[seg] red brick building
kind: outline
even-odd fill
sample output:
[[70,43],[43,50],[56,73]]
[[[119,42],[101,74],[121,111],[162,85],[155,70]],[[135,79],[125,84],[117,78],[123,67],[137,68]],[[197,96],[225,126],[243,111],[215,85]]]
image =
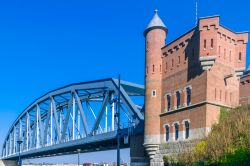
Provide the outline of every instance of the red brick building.
[[[215,16],[200,18],[196,26],[173,41],[167,44],[165,42],[168,33],[168,29],[158,15],[156,11],[154,16],[144,33],[146,43],[145,84],[146,88],[145,99],[145,123],[144,146],[151,160],[153,166],[154,156],[160,144],[170,142],[200,138],[204,137],[210,130],[212,125],[217,122],[221,107],[225,107],[232,108],[239,105],[240,81],[240,77],[245,69],[246,59],[246,45],[248,41],[248,32],[243,32],[237,33],[220,24],[220,16]],[[248,85],[244,88],[250,88],[250,73],[246,78],[243,84]],[[246,91],[242,86],[242,94]]]
[[241,77],[240,84],[240,104],[250,104],[250,64],[245,74]]

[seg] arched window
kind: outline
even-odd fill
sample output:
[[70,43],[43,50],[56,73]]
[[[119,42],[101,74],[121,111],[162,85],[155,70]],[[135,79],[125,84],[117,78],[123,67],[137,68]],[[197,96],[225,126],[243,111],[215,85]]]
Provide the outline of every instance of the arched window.
[[181,104],[180,92],[178,90],[176,93],[177,104],[177,108],[179,108]]
[[165,136],[166,141],[169,141],[170,131],[170,129],[168,125],[165,126],[166,134],[166,138]]
[[170,111],[171,105],[171,96],[169,95],[167,95],[167,101],[168,99],[167,103],[168,101],[168,106],[167,111]]
[[187,98],[187,105],[188,107],[191,103],[191,88],[189,87],[186,88]]
[[179,124],[177,123],[174,124],[175,128],[175,140],[178,140],[179,136]]
[[153,73],[155,70],[155,65],[153,65]]
[[185,121],[185,125],[184,123],[185,127],[185,139],[188,139],[189,137],[189,133],[190,125],[188,121]]

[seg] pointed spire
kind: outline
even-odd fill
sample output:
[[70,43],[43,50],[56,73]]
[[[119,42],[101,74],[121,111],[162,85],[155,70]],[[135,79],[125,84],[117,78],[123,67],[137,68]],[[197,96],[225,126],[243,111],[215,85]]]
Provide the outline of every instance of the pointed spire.
[[167,32],[167,28],[161,19],[158,14],[158,10],[156,9],[155,9],[153,18],[151,20],[144,32],[145,37],[147,33],[151,30],[156,28],[161,29],[162,29]]

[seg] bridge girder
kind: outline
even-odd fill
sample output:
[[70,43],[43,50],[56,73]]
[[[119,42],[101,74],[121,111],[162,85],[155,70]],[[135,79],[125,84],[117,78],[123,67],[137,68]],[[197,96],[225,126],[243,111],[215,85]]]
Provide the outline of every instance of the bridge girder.
[[[36,100],[23,111],[13,123],[8,132],[2,147],[1,159],[15,159],[20,151],[22,157],[38,157],[53,152],[72,153],[73,147],[82,147],[104,141],[115,141],[116,134],[115,109],[117,107],[118,84],[118,80],[110,78],[108,79],[72,84],[49,92]],[[132,98],[144,96],[144,87],[140,85],[122,81],[120,90],[121,94],[121,104],[124,114],[121,128],[125,131],[127,131],[122,134],[126,135],[140,124],[144,119],[143,111],[141,109],[142,107],[135,104]],[[21,140],[24,142],[20,145],[20,150],[17,141],[17,140]]]

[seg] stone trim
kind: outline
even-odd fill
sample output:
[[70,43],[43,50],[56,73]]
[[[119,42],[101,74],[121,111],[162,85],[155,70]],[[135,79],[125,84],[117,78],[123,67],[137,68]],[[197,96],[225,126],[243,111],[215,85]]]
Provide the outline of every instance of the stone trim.
[[163,123],[163,128],[167,127],[166,126],[170,127],[172,126],[168,123],[164,124]]
[[169,92],[164,95],[165,100],[168,95],[171,96],[173,95]]
[[172,126],[176,126],[174,125],[176,124],[180,125],[179,121],[174,121],[172,124]]
[[192,104],[188,106],[184,107],[181,107],[177,109],[167,112],[161,113],[160,116],[162,116],[176,113],[187,110],[188,109],[202,106],[203,105],[208,104],[216,106],[230,108],[235,108],[227,105],[219,104],[214,102],[204,101],[203,101],[195,104]]
[[182,123],[184,126],[186,121],[187,122],[190,124],[190,119],[184,119],[182,122]]

